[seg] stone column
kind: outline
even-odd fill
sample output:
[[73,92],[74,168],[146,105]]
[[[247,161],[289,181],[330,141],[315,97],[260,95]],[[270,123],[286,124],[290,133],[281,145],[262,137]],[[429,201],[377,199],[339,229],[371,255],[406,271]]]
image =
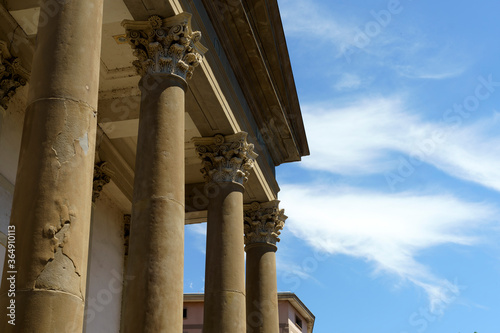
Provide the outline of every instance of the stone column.
[[[30,83],[11,218],[11,223],[16,232],[14,269],[5,264],[0,294],[1,319],[0,332],[81,332],[83,326],[92,190],[100,61],[103,0],[73,0],[69,1],[42,1],[39,27]],[[15,326],[8,324],[4,311],[13,298],[15,302]],[[15,299],[9,295],[8,276],[15,276]]]
[[191,14],[184,13],[164,20],[157,16],[150,17],[148,21],[131,21],[127,20],[122,23],[127,32],[127,39],[134,49],[134,54],[139,58],[133,63],[142,77],[139,85],[142,93],[135,172],[130,241],[127,269],[127,274],[130,278],[125,285],[124,305],[122,317],[122,326],[125,332],[182,332],[183,320],[183,277],[185,201],[184,132],[186,79],[191,77],[195,66],[199,65],[204,49],[199,42],[202,33],[192,31],[190,24]]
[[244,183],[247,179],[254,160],[258,156],[253,151],[253,145],[246,142],[247,133],[241,132],[236,134],[227,136],[217,135],[211,138],[195,138],[194,142],[198,153],[203,162],[202,172],[207,183],[208,211],[205,289],[204,312],[204,325],[203,332],[208,333],[244,333],[246,327],[244,271],[243,212],[243,203]]
[[246,263],[246,289],[247,297],[246,301],[247,311],[247,333],[279,333],[279,321],[277,287],[276,268],[276,260],[275,253],[277,249],[276,244],[279,240],[278,237],[287,217],[284,214],[284,210],[279,209],[279,201],[275,200],[270,202],[260,204],[255,202],[250,205],[245,205],[245,222],[244,226],[245,234],[245,250],[247,254]]

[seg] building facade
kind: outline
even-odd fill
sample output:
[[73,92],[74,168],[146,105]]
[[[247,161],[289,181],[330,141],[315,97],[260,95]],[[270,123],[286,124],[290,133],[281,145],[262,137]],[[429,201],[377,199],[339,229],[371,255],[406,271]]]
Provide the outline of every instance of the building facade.
[[[183,297],[184,225],[207,222],[207,265],[204,307],[204,332],[277,332],[279,322],[275,254],[286,217],[279,203],[275,169],[279,164],[298,161],[309,152],[277,2],[272,0],[4,0],[0,2],[0,253],[3,267],[0,294],[0,332],[183,332]],[[259,325],[248,326],[248,314],[260,313]]]
[[[278,292],[278,299],[279,323],[279,333],[312,333],[314,325],[315,317],[311,312],[294,293],[286,292]],[[203,310],[204,306],[203,302],[204,298],[204,294],[184,294],[183,322],[183,333],[203,333]],[[247,319],[250,325],[260,323],[261,317],[250,315]]]

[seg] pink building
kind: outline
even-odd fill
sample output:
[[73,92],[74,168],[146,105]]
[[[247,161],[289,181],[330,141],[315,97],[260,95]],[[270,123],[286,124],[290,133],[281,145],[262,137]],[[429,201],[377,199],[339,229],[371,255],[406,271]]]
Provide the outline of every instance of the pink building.
[[[279,316],[279,325],[280,329],[279,333],[312,333],[315,319],[315,317],[312,313],[294,293],[288,292],[278,292]],[[184,316],[183,333],[203,333],[203,311],[204,295],[200,293],[196,294],[184,294]],[[247,320],[250,322],[251,318]]]

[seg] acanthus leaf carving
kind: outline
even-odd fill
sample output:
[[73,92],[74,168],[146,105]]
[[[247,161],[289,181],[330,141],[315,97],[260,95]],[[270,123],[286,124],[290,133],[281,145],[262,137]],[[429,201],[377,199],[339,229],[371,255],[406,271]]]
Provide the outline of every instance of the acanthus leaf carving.
[[6,110],[8,107],[8,103],[15,94],[17,88],[26,85],[29,74],[27,70],[22,67],[20,59],[12,56],[9,51],[6,43],[0,40],[0,106]]
[[248,179],[249,174],[254,162],[258,155],[254,151],[254,145],[247,142],[247,132],[240,132],[232,135],[224,136],[219,134],[213,137],[205,138],[195,138],[193,139],[198,155],[202,160],[202,167],[201,171],[207,183],[235,182],[243,185]]
[[254,202],[249,205],[245,205],[244,218],[245,245],[263,243],[275,245],[280,241],[279,236],[287,218],[284,214],[284,209],[279,209],[279,200],[274,200],[269,202],[263,203]]
[[127,40],[134,50],[134,55],[138,58],[133,63],[138,73],[142,76],[148,74],[161,73],[177,75],[185,80],[191,78],[195,67],[199,65],[203,59],[203,55],[207,50],[200,42],[201,36],[201,32],[191,30],[191,14],[187,13],[181,13],[181,14],[165,19],[155,15],[150,17],[147,21],[142,21],[124,20],[121,24],[125,27]]
[[93,187],[92,200],[94,204],[99,197],[103,187],[111,181],[112,172],[107,165],[107,162],[101,162],[94,165]]

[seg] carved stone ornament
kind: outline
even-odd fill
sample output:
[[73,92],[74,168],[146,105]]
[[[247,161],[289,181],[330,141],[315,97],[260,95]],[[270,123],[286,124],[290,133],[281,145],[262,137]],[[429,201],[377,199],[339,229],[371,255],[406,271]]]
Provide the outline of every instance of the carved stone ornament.
[[0,106],[6,110],[8,107],[8,103],[15,93],[18,87],[26,85],[29,74],[21,65],[21,63],[19,59],[12,56],[9,51],[6,43],[0,40]]
[[235,182],[243,185],[248,179],[249,173],[253,166],[254,160],[258,155],[253,151],[254,145],[246,142],[247,132],[240,132],[232,135],[224,136],[219,134],[213,137],[205,138],[195,138],[193,139],[198,155],[202,159],[203,167],[201,170],[207,183],[216,182]]
[[254,202],[249,205],[244,205],[244,219],[245,245],[248,245],[258,243],[265,243],[275,245],[280,241],[279,236],[287,218],[284,214],[284,209],[279,209],[279,200],[274,200],[269,202],[263,203]]
[[200,42],[201,36],[201,32],[191,30],[191,14],[187,13],[182,13],[169,18],[163,19],[158,16],[152,16],[146,21],[123,20],[122,25],[126,30],[126,38],[134,50],[134,55],[139,59],[132,62],[136,68],[138,73],[142,76],[146,74],[161,73],[176,75],[186,80],[191,78],[195,67],[199,65],[202,60],[203,55],[207,50]]
[[93,189],[92,197],[92,201],[95,203],[99,196],[104,186],[109,183],[111,179],[112,173],[107,166],[107,162],[101,162],[94,165]]
[[123,216],[124,224],[124,230],[123,228],[124,234],[124,249],[125,247],[124,255],[126,256],[128,255],[129,243],[130,232],[131,216],[130,214],[126,214]]

